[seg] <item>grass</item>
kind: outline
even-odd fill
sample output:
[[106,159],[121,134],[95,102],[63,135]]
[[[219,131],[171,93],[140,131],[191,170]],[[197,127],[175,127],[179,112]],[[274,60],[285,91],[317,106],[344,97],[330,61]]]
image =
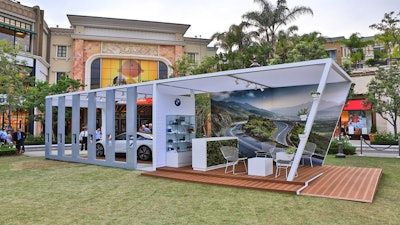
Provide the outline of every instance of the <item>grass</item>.
[[0,157],[0,224],[141,224],[347,224],[400,224],[400,209],[398,205],[400,201],[400,159],[350,156],[340,160],[328,155],[327,165],[377,167],[383,168],[383,174],[373,203],[363,203],[323,198],[303,196],[198,184],[141,176],[140,171],[136,171],[48,160],[38,157],[16,156]]

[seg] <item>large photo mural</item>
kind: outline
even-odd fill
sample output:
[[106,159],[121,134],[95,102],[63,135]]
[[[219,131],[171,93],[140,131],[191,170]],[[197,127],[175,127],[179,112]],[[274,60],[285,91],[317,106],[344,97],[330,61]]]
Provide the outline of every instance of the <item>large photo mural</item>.
[[[305,86],[282,88],[274,88],[262,90],[259,89],[255,90],[241,91],[226,93],[215,93],[211,95],[212,133],[213,136],[236,136],[239,140],[239,148],[241,153],[248,157],[255,157],[256,151],[261,149],[261,143],[269,143],[275,145],[278,151],[291,147],[297,147],[300,141],[298,135],[303,133],[306,123],[308,114],[314,100],[310,93],[318,88],[315,84],[311,86]],[[313,160],[313,165],[322,165],[328,149],[348,93],[348,84],[337,83],[335,84],[327,84],[320,100],[316,116],[311,131],[308,142],[316,145],[315,154]]]
[[91,82],[90,80],[91,89],[102,88],[113,86],[151,81],[158,79],[164,79],[168,78],[168,67],[164,62],[155,60],[129,59],[107,58],[100,58],[93,61],[91,65]]

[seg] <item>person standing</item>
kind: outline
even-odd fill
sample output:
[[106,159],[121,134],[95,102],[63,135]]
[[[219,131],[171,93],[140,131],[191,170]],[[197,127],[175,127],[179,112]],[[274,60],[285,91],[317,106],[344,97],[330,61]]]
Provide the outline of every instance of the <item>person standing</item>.
[[102,133],[100,128],[97,128],[96,133],[96,142],[100,140],[102,137]]
[[6,143],[6,139],[7,135],[5,127],[4,129],[3,127],[0,131],[0,142],[3,142],[5,144]]
[[19,153],[24,153],[25,151],[24,142],[26,138],[26,135],[24,131],[23,133],[19,127],[16,132],[13,133],[13,140]]
[[10,130],[8,130],[6,139],[6,143],[10,148],[13,147],[13,142],[12,131]]
[[81,131],[79,135],[79,139],[81,143],[81,151],[83,151],[83,149],[87,150],[88,138],[88,132],[86,127],[84,127],[82,131]]

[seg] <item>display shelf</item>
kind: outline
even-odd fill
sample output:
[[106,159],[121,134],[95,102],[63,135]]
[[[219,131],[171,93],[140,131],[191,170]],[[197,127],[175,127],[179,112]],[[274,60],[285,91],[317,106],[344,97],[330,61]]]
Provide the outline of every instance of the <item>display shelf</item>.
[[195,139],[195,129],[194,116],[172,115],[167,117],[167,145],[167,151],[175,151],[179,152],[190,151],[192,150],[192,146],[191,142],[194,137]]
[[191,165],[192,159],[192,139],[195,138],[195,117],[188,115],[170,115],[166,117],[167,131],[166,130],[167,161],[167,166],[175,167],[179,167]]

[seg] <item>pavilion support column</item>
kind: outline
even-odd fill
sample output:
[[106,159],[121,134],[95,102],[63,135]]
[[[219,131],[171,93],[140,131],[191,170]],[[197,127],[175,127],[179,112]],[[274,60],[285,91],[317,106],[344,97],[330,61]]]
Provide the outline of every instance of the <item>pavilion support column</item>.
[[105,151],[106,157],[106,161],[110,162],[114,162],[115,160],[115,90],[113,89],[111,90],[107,90],[106,93],[106,108],[105,112],[107,120],[105,121],[106,125],[105,134],[106,136],[104,137],[106,146],[106,153]]
[[52,114],[52,103],[53,99],[51,98],[46,98],[45,118],[45,157],[47,158],[50,156],[52,148],[52,129],[53,125]]
[[311,107],[309,115],[307,119],[304,134],[299,135],[300,141],[293,162],[292,166],[291,166],[289,174],[287,178],[287,181],[293,181],[297,172],[298,167],[306,144],[308,140],[309,135],[316,116],[320,100],[323,95],[327,80],[329,71],[332,65],[332,61],[329,61],[329,62],[325,64],[324,69],[321,76],[317,90],[320,94],[319,98],[314,99]]
[[87,120],[88,130],[88,159],[91,160],[95,160],[96,158],[96,143],[95,139],[96,133],[96,94],[95,92],[92,92],[88,93],[88,116]]
[[126,147],[127,151],[126,154],[126,158],[127,168],[132,169],[136,169],[137,167],[137,150],[136,152],[137,144],[136,140],[137,132],[137,87],[129,87],[126,94],[127,98],[126,103],[126,134],[127,138]]
[[79,139],[80,127],[80,94],[78,94],[72,96],[72,108],[71,135],[71,139],[72,157],[74,158],[78,158],[79,156],[80,143]]
[[58,97],[58,113],[57,132],[57,141],[58,157],[63,156],[65,156],[65,111],[65,96],[61,96],[63,97]]

